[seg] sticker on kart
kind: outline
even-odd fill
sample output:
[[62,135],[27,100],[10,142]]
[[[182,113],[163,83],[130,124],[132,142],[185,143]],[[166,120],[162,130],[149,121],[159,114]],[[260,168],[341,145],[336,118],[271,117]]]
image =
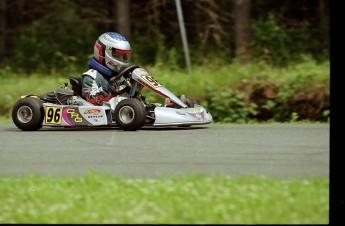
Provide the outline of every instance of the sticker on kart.
[[80,113],[77,107],[68,107],[64,108],[60,106],[47,106],[45,109],[45,124],[50,125],[60,125],[65,123],[62,123],[62,120],[67,124],[71,126],[78,125],[86,125],[89,123],[83,117]]
[[71,126],[76,125],[88,125],[89,123],[81,114],[79,111],[78,107],[65,107],[67,108],[63,108],[62,115],[63,119],[67,124]]
[[155,78],[149,75],[142,75],[141,78],[143,78],[146,82],[147,83],[154,87],[155,88],[157,88],[163,86],[162,84],[158,82]]
[[62,107],[58,106],[47,106],[45,110],[45,123],[48,124],[55,125],[59,125],[61,124],[62,114]]

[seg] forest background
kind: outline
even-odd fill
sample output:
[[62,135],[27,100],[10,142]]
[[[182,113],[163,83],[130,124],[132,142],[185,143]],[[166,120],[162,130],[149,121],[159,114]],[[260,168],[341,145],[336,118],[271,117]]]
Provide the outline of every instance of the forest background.
[[[10,115],[11,109],[16,100],[27,92],[47,92],[59,82],[73,75],[78,75],[87,70],[87,63],[93,52],[93,44],[100,34],[109,31],[115,31],[124,35],[130,41],[133,51],[131,62],[147,69],[160,81],[175,93],[184,93],[193,96],[211,112],[215,120],[221,122],[296,121],[300,120],[321,121],[328,121],[330,113],[329,97],[330,93],[330,37],[329,33],[330,5],[329,0],[264,0],[182,0],[181,2],[192,67],[192,71],[187,73],[175,3],[173,0],[109,0],[101,1],[63,0],[57,1],[35,0],[0,0],[0,82],[1,86],[0,115]],[[161,101],[148,94],[150,100]]]

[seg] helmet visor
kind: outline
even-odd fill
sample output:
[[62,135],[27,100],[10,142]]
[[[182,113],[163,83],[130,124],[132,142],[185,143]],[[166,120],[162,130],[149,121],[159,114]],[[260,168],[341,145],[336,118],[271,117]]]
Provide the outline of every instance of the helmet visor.
[[112,48],[112,56],[116,59],[122,62],[127,62],[125,63],[129,62],[131,53],[133,51],[129,50],[122,50],[114,48]]

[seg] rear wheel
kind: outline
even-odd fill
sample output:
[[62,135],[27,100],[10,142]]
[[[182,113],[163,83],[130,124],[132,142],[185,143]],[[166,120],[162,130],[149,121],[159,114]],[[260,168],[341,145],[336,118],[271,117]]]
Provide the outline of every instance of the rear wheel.
[[125,99],[121,101],[120,101],[118,105],[116,107],[114,113],[114,118],[117,125],[122,129],[126,131],[134,131],[140,129],[144,124],[146,120],[146,110],[144,106],[139,100],[135,99]]
[[44,117],[42,101],[40,99],[32,97],[27,97],[21,99],[16,102],[12,109],[12,119],[15,125],[20,129],[24,131],[34,131],[40,129],[42,126],[43,119]]

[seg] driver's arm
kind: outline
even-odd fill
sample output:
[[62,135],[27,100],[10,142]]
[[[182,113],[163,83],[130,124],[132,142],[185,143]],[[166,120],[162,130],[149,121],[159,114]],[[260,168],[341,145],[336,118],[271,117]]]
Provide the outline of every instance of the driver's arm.
[[109,84],[105,81],[102,80],[103,77],[99,77],[93,76],[86,74],[83,75],[82,88],[82,94],[85,99],[89,102],[93,104],[101,105],[103,101],[108,101],[109,99],[113,97]]

